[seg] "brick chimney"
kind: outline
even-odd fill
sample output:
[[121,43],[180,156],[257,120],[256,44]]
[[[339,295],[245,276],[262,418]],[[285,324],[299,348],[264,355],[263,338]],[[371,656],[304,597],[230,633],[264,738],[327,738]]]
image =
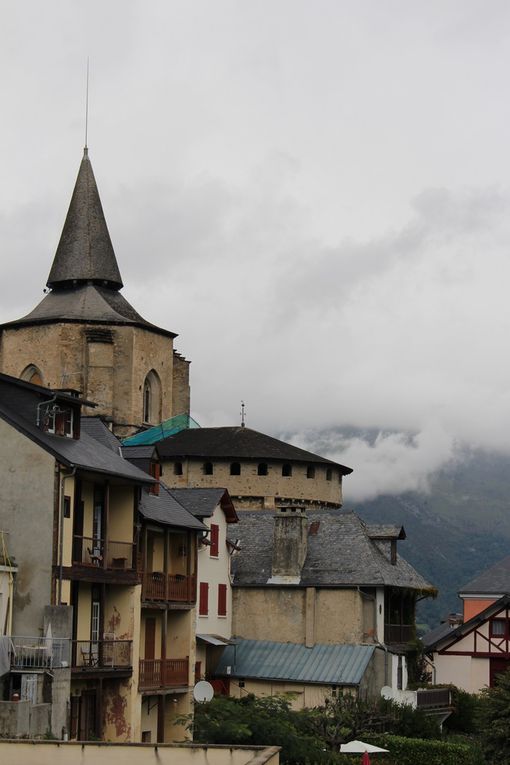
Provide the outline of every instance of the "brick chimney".
[[272,575],[267,584],[278,584],[283,583],[296,584],[300,582],[302,568],[306,558],[307,550],[307,517],[303,507],[288,506],[290,507],[280,507],[274,518],[274,529],[272,559]]

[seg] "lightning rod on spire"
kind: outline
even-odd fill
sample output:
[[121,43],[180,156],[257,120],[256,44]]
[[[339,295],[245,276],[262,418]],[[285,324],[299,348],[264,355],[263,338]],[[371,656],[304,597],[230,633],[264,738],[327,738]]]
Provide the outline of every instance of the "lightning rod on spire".
[[86,97],[85,130],[85,143],[84,147],[86,151],[88,148],[88,120],[89,98],[89,57],[87,57],[86,78]]
[[242,399],[241,404],[241,409],[240,413],[241,417],[241,427],[244,428],[245,426],[246,413],[245,408],[245,403]]

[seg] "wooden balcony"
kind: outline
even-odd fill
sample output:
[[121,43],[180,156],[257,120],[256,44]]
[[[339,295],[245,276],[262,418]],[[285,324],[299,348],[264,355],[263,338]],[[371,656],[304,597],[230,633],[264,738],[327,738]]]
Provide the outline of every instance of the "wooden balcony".
[[196,601],[196,576],[191,576],[166,574],[162,572],[144,572],[142,578],[142,601],[162,603],[176,603],[191,604]]
[[405,644],[411,641],[415,638],[416,633],[415,624],[385,624],[384,629],[384,642],[387,644]]
[[136,566],[135,546],[133,542],[109,540],[107,541],[97,538],[74,535],[72,549],[72,566],[63,568],[65,577],[90,581],[105,581],[133,583],[139,581]]
[[186,657],[185,659],[156,659],[150,660],[140,659],[139,682],[139,688],[141,691],[146,690],[155,690],[167,688],[182,687],[189,687],[189,661]]
[[73,640],[72,645],[72,670],[74,674],[80,673],[86,675],[112,673],[121,676],[129,676],[132,672],[132,640],[115,640],[83,641]]

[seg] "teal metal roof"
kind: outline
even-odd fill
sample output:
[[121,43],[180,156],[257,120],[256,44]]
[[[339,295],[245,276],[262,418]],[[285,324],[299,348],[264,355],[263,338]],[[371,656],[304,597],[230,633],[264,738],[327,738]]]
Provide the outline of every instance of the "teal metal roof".
[[298,644],[251,640],[239,640],[226,647],[214,674],[218,676],[299,682],[333,685],[359,685],[376,648],[372,645],[316,645],[311,648]]
[[200,425],[190,416],[186,414],[182,414],[173,417],[151,428],[147,429],[127,438],[122,441],[123,446],[129,446],[152,445],[168,437],[176,434],[183,430],[200,428]]

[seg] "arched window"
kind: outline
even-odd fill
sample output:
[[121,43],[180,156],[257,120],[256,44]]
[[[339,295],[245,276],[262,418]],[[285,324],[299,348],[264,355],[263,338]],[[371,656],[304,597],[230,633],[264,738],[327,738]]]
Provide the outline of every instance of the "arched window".
[[240,463],[236,462],[230,464],[230,475],[240,475],[241,473],[241,467]]
[[307,479],[311,479],[315,478],[315,467],[313,466],[308,466],[307,469],[307,473],[306,475]]
[[42,373],[38,367],[32,364],[30,364],[23,370],[20,376],[21,379],[35,385],[43,385],[43,378]]
[[205,462],[203,465],[203,473],[206,475],[213,475],[214,470],[212,462]]
[[155,370],[151,370],[146,376],[143,387],[143,422],[147,424],[157,424],[161,422],[161,384],[160,379]]
[[267,463],[259,463],[257,472],[259,476],[267,476],[268,474],[268,467]]
[[287,463],[282,465],[282,476],[284,477],[288,477],[292,476],[292,466]]

